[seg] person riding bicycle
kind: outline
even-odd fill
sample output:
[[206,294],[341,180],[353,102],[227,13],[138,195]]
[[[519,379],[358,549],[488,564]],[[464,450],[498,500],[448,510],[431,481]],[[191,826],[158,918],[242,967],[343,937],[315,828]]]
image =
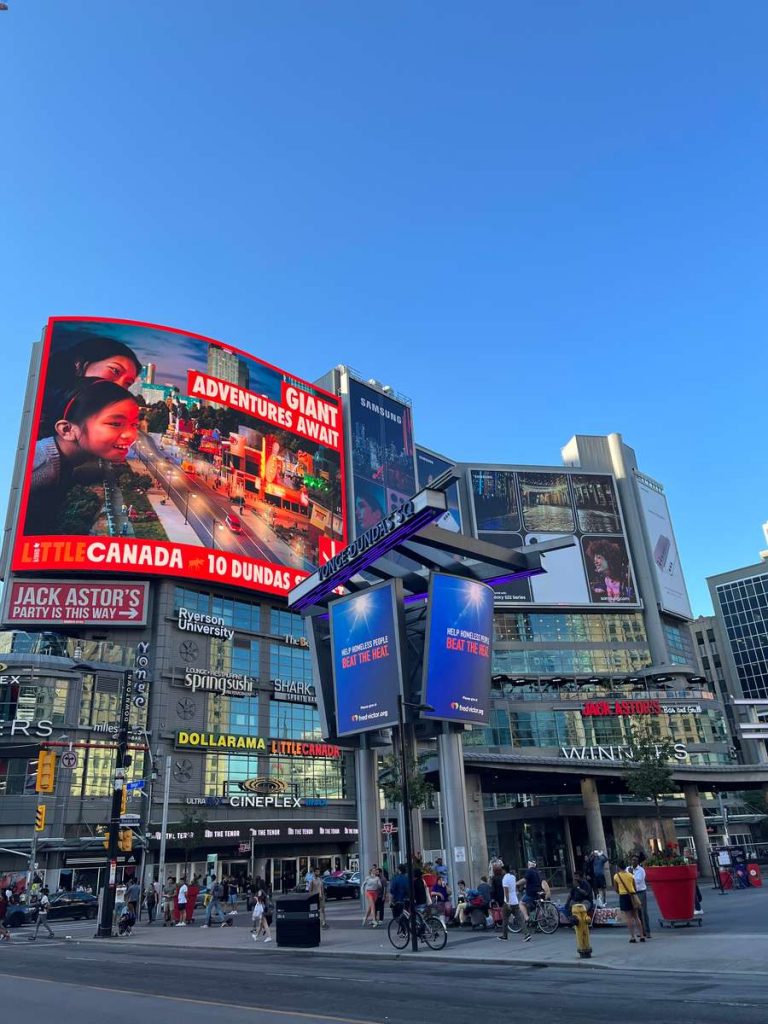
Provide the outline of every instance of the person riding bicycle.
[[527,869],[520,884],[524,884],[525,887],[523,896],[520,903],[521,909],[526,919],[535,906],[540,897],[542,890],[547,893],[548,887],[542,878],[537,868],[537,864],[536,860],[529,860],[527,863]]
[[390,903],[393,917],[399,916],[405,904],[409,897],[409,886],[407,874],[407,868],[405,864],[399,864],[397,872],[392,878],[389,885],[389,891]]

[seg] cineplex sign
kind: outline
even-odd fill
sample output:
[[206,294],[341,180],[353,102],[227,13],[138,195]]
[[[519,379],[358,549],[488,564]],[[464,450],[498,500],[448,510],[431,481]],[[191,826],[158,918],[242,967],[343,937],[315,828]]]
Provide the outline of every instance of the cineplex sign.
[[190,731],[177,731],[175,738],[176,749],[196,749],[225,752],[234,751],[244,751],[273,756],[287,756],[338,759],[342,756],[339,746],[327,743],[272,739],[261,737],[229,734],[205,733]]

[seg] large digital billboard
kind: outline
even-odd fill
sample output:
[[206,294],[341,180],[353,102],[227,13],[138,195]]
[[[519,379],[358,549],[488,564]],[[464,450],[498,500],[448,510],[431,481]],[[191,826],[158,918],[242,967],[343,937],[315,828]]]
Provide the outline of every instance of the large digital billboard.
[[575,546],[546,553],[541,559],[546,574],[513,581],[495,588],[496,605],[551,605],[638,604],[638,598],[614,480],[611,475],[569,471],[472,467],[467,471],[477,538],[508,548],[536,545],[566,535],[574,536]]
[[427,625],[423,669],[423,701],[435,710],[422,713],[428,718],[486,725],[490,708],[494,594],[490,587],[480,582],[433,572],[430,581],[427,611]]
[[392,580],[336,601],[330,605],[330,632],[338,736],[348,735],[394,726],[398,721],[398,698],[402,692],[403,681],[401,644],[402,626],[402,598],[400,581]]
[[[419,490],[429,487],[433,481],[449,470],[454,468],[454,464],[427,450],[416,446],[417,486]],[[442,517],[436,521],[436,525],[453,532],[460,532],[462,524],[461,519],[458,483],[452,483],[445,491],[448,504],[448,509]]]
[[693,617],[670,517],[667,501],[662,486],[638,473],[634,473],[638,490],[650,555],[653,562],[658,586],[659,602],[663,610],[689,619]]
[[131,321],[96,318],[55,317],[49,321],[45,336],[34,422],[12,562],[14,571],[77,571],[169,575],[233,584],[281,596],[312,572],[335,544],[345,544],[343,435],[340,399],[231,346],[179,330]]
[[410,406],[348,376],[348,409],[353,478],[352,494],[354,513],[354,537],[360,535],[410,498],[417,491],[414,451],[412,416]]

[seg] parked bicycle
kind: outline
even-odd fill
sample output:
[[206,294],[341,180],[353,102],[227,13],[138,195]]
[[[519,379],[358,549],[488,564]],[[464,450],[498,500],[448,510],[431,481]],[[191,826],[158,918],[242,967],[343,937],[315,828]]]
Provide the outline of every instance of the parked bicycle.
[[[529,911],[527,928],[531,931],[537,929],[544,934],[552,934],[558,929],[560,921],[559,912],[555,904],[541,892],[533,908]],[[512,915],[509,920],[508,929],[516,934],[521,931],[521,924],[516,915]]]
[[[416,910],[415,915],[416,929],[418,940],[434,950],[440,950],[444,948],[447,942],[447,930],[442,920],[428,911],[424,914]],[[388,927],[388,936],[391,943],[398,950],[406,949],[411,940],[411,912],[406,906],[399,915],[391,920]]]

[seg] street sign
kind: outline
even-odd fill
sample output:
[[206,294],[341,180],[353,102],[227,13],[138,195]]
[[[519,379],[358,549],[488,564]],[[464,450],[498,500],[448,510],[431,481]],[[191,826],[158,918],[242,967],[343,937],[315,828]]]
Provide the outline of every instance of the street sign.
[[145,780],[140,780],[126,783],[126,790],[131,793],[137,791],[144,790],[145,786]]
[[60,758],[60,764],[62,768],[69,769],[75,769],[78,764],[78,756],[76,751],[70,750],[63,752]]
[[140,823],[140,815],[128,813],[120,815],[119,823],[121,826],[128,827],[137,827]]

